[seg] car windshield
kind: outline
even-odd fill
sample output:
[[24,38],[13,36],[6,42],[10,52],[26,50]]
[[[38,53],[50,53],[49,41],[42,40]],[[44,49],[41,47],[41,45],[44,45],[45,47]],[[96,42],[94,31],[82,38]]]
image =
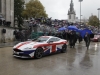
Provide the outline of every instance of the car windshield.
[[48,37],[39,37],[41,38],[37,38],[36,41],[39,42],[44,42],[48,40],[50,38]]

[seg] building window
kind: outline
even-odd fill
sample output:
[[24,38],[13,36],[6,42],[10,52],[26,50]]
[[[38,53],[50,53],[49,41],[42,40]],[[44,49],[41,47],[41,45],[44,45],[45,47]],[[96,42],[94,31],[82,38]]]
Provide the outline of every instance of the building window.
[[0,1],[0,14],[2,9],[2,4],[1,0]]

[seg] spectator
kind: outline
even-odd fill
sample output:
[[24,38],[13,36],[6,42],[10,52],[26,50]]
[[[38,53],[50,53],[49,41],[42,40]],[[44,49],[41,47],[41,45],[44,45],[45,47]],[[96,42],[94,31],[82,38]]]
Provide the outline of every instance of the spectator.
[[84,37],[84,40],[86,44],[87,49],[88,48],[90,44],[90,36],[88,32],[87,31]]

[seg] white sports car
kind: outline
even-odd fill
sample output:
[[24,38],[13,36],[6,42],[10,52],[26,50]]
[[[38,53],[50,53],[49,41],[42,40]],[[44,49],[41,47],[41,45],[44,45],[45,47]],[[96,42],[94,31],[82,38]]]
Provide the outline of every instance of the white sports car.
[[37,59],[42,58],[43,55],[46,55],[57,52],[62,52],[62,53],[66,52],[67,48],[67,41],[63,39],[57,38],[59,37],[49,36],[42,36],[38,38],[38,39],[30,41],[23,42],[19,43],[13,47],[13,55],[14,57],[25,58],[39,58]]

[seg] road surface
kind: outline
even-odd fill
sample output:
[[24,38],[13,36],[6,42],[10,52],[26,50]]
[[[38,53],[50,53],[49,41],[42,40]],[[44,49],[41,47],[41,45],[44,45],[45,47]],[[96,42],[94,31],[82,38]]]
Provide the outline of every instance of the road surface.
[[18,59],[13,57],[12,54],[12,47],[10,47],[0,48],[0,75],[99,75],[100,73],[100,43],[91,43],[89,50],[85,50],[88,48],[86,48],[84,43],[79,44],[77,43],[75,48],[69,48],[68,46],[68,52],[66,53],[61,53],[57,54],[44,57],[41,59]]

